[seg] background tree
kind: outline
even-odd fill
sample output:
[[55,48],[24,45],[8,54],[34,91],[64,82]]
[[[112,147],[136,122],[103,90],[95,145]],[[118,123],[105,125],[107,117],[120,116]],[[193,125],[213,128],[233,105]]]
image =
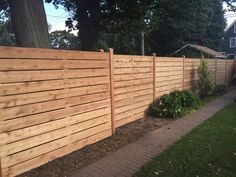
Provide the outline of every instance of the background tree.
[[[102,7],[101,29],[100,34],[105,35],[105,40],[108,45],[115,49],[116,53],[140,54],[141,32],[147,32],[149,21],[150,23],[150,13],[156,6],[158,1],[150,0],[139,0],[141,1],[133,0],[126,1],[122,0],[118,0],[114,1],[107,1],[107,3],[104,3]],[[146,43],[146,50],[148,47],[148,43]]]
[[223,0],[223,2],[225,2],[227,4],[230,11],[236,11],[236,0]]
[[50,48],[48,29],[47,23],[46,16],[43,4],[43,0],[7,0],[1,0],[0,5],[2,9],[6,9],[10,7],[10,12],[13,29],[16,38],[16,42],[17,46],[25,47],[46,48]]
[[[185,0],[181,1],[173,0],[109,0],[45,0],[45,2],[52,3],[56,6],[61,5],[69,12],[72,18],[67,21],[67,26],[72,29],[76,27],[80,32],[81,49],[86,50],[96,50],[97,47],[105,46],[113,47],[118,53],[126,53],[139,54],[140,46],[140,34],[143,30],[149,37],[146,38],[145,48],[148,49],[150,54],[153,50],[159,53],[167,53],[168,50],[172,52],[177,46],[181,46],[189,41],[201,44],[206,44],[216,49],[219,42],[219,37],[222,32],[216,32],[212,30],[215,26],[219,31],[222,27],[222,16],[221,3],[226,2],[233,9],[235,0],[195,0],[189,1]],[[8,7],[10,1],[16,9],[11,12],[17,20],[13,20],[14,32],[21,35],[16,36],[18,45],[22,46],[41,47],[48,47],[49,43],[47,29],[45,14],[42,0],[0,0],[0,7],[4,8]],[[209,20],[220,22],[219,24],[209,23]],[[72,25],[73,19],[79,23],[75,26]],[[171,41],[171,44],[162,45],[166,42]],[[26,33],[26,28],[32,30]],[[23,46],[19,41],[25,41]],[[163,32],[169,31],[168,36]],[[37,11],[37,15],[31,12]],[[25,15],[26,18],[19,18]],[[203,42],[206,38],[208,42]],[[211,38],[207,39],[208,35]],[[39,41],[34,43],[33,41]]]
[[74,27],[72,23],[74,19],[78,22],[76,26],[75,26],[80,32],[81,49],[84,50],[96,50],[96,46],[98,38],[99,30],[100,16],[101,12],[100,5],[100,1],[98,0],[49,0],[45,0],[45,2],[49,3],[53,3],[57,8],[59,4],[60,5],[64,6],[67,11],[71,13],[72,17],[72,19],[71,20],[67,20],[67,26],[71,28],[75,28]]
[[50,33],[50,39],[52,48],[60,49],[64,49],[75,50],[80,48],[80,43],[78,39],[78,37],[73,34],[68,32],[69,31],[62,30],[60,31],[54,31]]
[[218,49],[220,42],[221,38],[223,37],[225,25],[225,20],[223,15],[223,11],[222,2],[219,0],[193,0],[190,2],[187,0],[177,1],[179,0],[160,0],[153,17],[152,22],[152,28],[151,37],[156,44],[156,46],[152,45],[152,50],[162,55],[166,55],[171,53],[183,46],[189,43],[199,44],[201,45],[208,46],[214,49]]
[[15,46],[15,37],[12,31],[11,24],[12,23],[8,20],[6,21],[1,21],[0,19],[0,45],[9,46]]
[[7,11],[1,11],[0,14],[0,45],[9,46],[14,46],[15,44],[15,37],[12,29],[11,20],[9,14],[9,12]]
[[[140,35],[141,31],[145,29],[145,20],[148,16],[148,10],[151,4],[158,1],[156,0],[116,0],[112,1],[106,0],[70,0],[72,1],[64,0],[46,0],[46,2],[51,3],[51,2],[56,6],[61,5],[65,7],[67,11],[71,12],[72,17],[70,21],[67,21],[67,26],[73,28],[72,21],[75,20],[79,23],[75,26],[80,32],[80,37],[82,48],[82,50],[96,50],[97,42],[102,43],[111,47],[115,47],[117,51],[127,51],[136,50],[138,43],[140,46]],[[99,38],[99,33],[103,38]]]

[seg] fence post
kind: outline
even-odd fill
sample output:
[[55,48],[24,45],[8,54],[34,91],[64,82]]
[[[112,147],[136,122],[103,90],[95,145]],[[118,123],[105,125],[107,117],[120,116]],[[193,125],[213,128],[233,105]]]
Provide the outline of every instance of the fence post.
[[1,158],[0,156],[0,177],[3,177],[2,171]]
[[234,60],[233,63],[233,74],[235,74],[236,72],[236,60]]
[[182,90],[186,89],[185,88],[185,57],[183,54],[182,58],[183,56],[183,62],[182,60],[183,64],[183,68],[182,72],[183,76],[182,83]]
[[110,78],[110,92],[111,108],[111,122],[112,134],[114,135],[116,133],[115,120],[114,105],[114,63],[113,50],[111,47],[109,50],[109,62]]
[[228,71],[227,70],[227,59],[225,59],[225,86],[228,87],[228,79],[227,75]]
[[156,97],[156,53],[153,53],[153,101],[155,101]]
[[217,85],[217,57],[215,60],[215,85]]

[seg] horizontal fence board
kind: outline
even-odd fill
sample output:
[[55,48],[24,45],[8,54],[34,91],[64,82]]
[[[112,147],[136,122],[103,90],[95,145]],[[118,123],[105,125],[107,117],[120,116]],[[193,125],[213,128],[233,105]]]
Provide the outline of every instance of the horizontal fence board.
[[91,119],[95,119],[97,117],[104,116],[109,114],[111,110],[108,106],[104,107],[97,108],[88,112],[82,112],[84,113],[74,115],[70,117],[70,123],[73,124],[78,124],[78,123],[86,121]]
[[34,92],[48,91],[53,90],[62,89],[66,86],[65,85],[68,87],[75,87],[86,86],[97,85],[102,84],[109,83],[109,77],[107,76],[103,76],[101,77],[81,78],[62,80],[42,81],[28,82],[16,83],[4,84],[0,84],[0,95],[5,95],[18,94]]
[[134,73],[152,73],[152,68],[150,67],[146,68],[123,68],[115,69],[114,72],[115,75],[127,74]]
[[74,143],[69,145],[64,148],[61,148],[54,151],[52,151],[48,153],[25,162],[11,167],[9,168],[3,169],[3,175],[7,177],[15,176],[29,170],[44,164],[55,159],[56,158],[63,156],[83,147],[84,147],[86,143],[88,145],[94,143],[107,137],[111,135],[111,131],[109,130],[107,130],[102,132]]
[[153,83],[153,80],[150,76],[149,78],[145,78],[136,80],[130,80],[126,81],[128,80],[122,81],[114,82],[114,85],[115,89],[125,87],[130,86],[134,85],[132,86],[147,84]]
[[0,121],[1,121],[14,118],[21,117],[25,116],[42,112],[64,108],[66,104],[66,100],[64,99],[60,99],[62,100],[56,100],[45,102],[40,103],[36,103],[29,105],[17,106],[19,107],[6,108],[5,111],[0,111]]
[[153,91],[152,89],[147,89],[145,90],[137,91],[134,93],[128,93],[117,95],[115,95],[115,102],[118,101],[123,100],[129,97],[132,98],[132,97],[136,97],[146,95],[148,95],[154,92]]
[[149,89],[153,87],[153,84],[148,84],[144,85],[130,86],[127,87],[117,88],[115,94],[116,95],[125,93],[138,91],[141,90]]
[[[34,168],[79,149],[112,135],[112,125],[116,128],[144,117],[150,103],[155,99],[174,90],[188,89],[196,93],[198,92],[198,69],[201,59],[185,58],[181,57],[177,58],[165,57],[115,55],[104,52],[88,52],[22,48],[0,47],[0,147],[1,165],[3,177],[12,177]],[[224,60],[207,60],[212,80],[219,85],[231,83],[233,73],[234,61]],[[113,58],[114,66],[114,76],[110,66],[112,65],[111,58]]]
[[108,69],[82,69],[78,70],[69,70],[66,72],[64,72],[60,70],[50,70],[30,71],[16,71],[0,72],[0,83],[4,83],[21,82],[35,81],[52,80],[64,79],[75,78],[87,77],[100,76],[104,76],[108,75],[109,72]]
[[3,156],[10,155],[24,150],[27,149],[31,148],[35,146],[49,142],[53,140],[60,139],[58,138],[65,137],[67,134],[67,128],[63,128],[59,129],[46,133],[36,136],[19,141],[8,144],[2,146],[0,150],[0,155]]
[[50,91],[43,92],[39,92],[26,94],[17,95],[5,96],[1,98],[0,103],[0,108],[4,108],[17,106],[21,105],[34,103],[41,102],[49,101],[54,100],[61,99],[66,97],[66,94],[64,89],[60,90]]
[[142,109],[142,113],[137,114],[133,114],[133,115],[128,117],[124,119],[118,120],[116,123],[116,127],[120,127],[121,126],[129,123],[143,118],[144,116],[143,110]]
[[43,124],[35,125],[37,126],[27,127],[22,129],[0,134],[0,145],[6,144],[23,139],[24,139],[40,134],[47,132],[65,127],[66,118],[62,119],[58,119],[60,120],[51,121]]
[[[116,115],[116,122],[119,122],[119,120],[129,119],[130,117],[134,115],[142,113],[140,114],[144,115],[144,113],[147,109],[147,106],[145,105],[141,107],[139,107],[137,108],[132,111],[127,112],[123,112],[119,114]],[[143,118],[142,116],[138,118]]]
[[[115,108],[117,108],[128,105],[133,104],[133,100],[129,98],[119,101],[118,100],[115,104]],[[146,101],[144,100],[149,100],[151,102],[153,98],[153,94],[148,94],[150,95],[144,95],[137,97],[135,97],[135,101],[137,102]]]
[[143,101],[131,104],[132,105],[128,105],[121,107],[120,107],[115,110],[115,114],[119,114],[124,112],[132,110],[138,107],[146,106],[150,104],[152,100],[147,100]]
[[22,59],[0,59],[0,69],[1,71],[8,70],[55,70],[67,68],[70,69],[96,68],[104,68],[108,67],[109,63],[108,60],[100,60],[96,61],[90,60],[65,60],[67,61],[61,60],[51,60],[53,59],[47,60],[33,60],[26,59],[28,60]]
[[109,56],[108,53],[102,52],[90,52],[65,50],[47,49],[24,48],[16,47],[0,47],[0,58],[21,59],[21,58],[26,59],[33,59],[31,58],[38,59],[84,59],[88,60],[93,59],[108,59]]
[[114,80],[115,82],[120,81],[126,80],[139,79],[148,78],[152,78],[153,74],[151,73],[142,73],[140,74],[132,74],[134,75],[130,74],[129,76],[125,75],[119,75],[115,76]]
[[22,128],[31,126],[47,122],[52,121],[66,117],[69,113],[68,110],[64,109],[55,110],[38,114],[27,116],[21,118],[10,120],[4,121],[0,121],[0,132],[7,132],[18,129],[22,129]]

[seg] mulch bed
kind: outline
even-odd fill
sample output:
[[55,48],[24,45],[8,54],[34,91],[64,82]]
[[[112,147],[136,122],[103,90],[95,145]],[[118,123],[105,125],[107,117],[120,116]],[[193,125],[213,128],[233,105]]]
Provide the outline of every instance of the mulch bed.
[[159,128],[173,121],[172,119],[167,119],[153,118],[147,117],[147,118],[139,120],[121,127],[117,129],[117,134],[91,145],[87,146],[82,149],[65,156],[57,159],[42,166],[18,176],[20,177],[68,177],[79,169],[92,163],[115,151],[138,139],[146,134]]

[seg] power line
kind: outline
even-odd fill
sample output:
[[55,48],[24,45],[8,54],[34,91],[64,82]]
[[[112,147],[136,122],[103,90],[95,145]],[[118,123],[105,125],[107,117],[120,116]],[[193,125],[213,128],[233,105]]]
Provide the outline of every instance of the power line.
[[51,21],[50,19],[51,24],[60,23],[58,22],[63,22],[64,20],[64,23],[66,19],[58,19]]
[[234,14],[226,14],[223,16],[228,17],[235,17],[236,15],[236,13],[232,13]]
[[59,21],[50,25],[53,25],[51,26],[59,24],[63,22],[65,25],[65,21],[63,20],[64,21]]
[[57,18],[61,18],[64,19],[69,17],[67,16],[60,16],[50,15],[46,15],[49,17]]

